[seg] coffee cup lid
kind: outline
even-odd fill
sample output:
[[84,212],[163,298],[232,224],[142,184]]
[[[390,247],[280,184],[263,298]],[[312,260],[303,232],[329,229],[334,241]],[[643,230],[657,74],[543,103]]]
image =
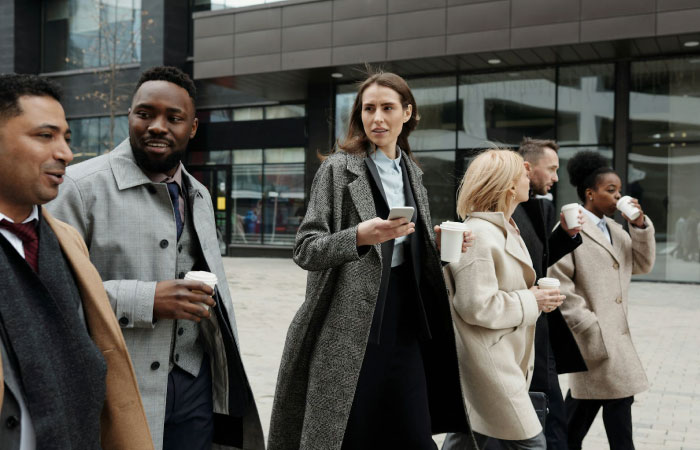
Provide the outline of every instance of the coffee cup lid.
[[562,211],[575,208],[579,208],[581,206],[577,203],[572,203],[564,205],[563,205],[561,209]]
[[440,228],[443,229],[453,231],[465,231],[468,229],[466,225],[462,222],[447,221],[440,223]]
[[214,285],[218,283],[218,279],[216,275],[210,272],[204,271],[190,271],[185,275],[185,279],[189,280],[200,281],[210,285]]
[[629,196],[623,196],[618,200],[616,204],[618,207],[622,204],[630,201],[631,197]]
[[560,281],[558,279],[549,277],[542,277],[544,278],[540,278],[537,282],[538,285],[542,284],[555,285],[559,286],[560,285]]

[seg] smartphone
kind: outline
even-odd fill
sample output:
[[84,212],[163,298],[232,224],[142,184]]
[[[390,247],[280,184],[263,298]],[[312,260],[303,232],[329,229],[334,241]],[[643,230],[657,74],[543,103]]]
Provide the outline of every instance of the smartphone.
[[414,212],[414,208],[409,206],[407,207],[395,207],[391,208],[389,215],[387,220],[390,220],[404,217],[411,222]]

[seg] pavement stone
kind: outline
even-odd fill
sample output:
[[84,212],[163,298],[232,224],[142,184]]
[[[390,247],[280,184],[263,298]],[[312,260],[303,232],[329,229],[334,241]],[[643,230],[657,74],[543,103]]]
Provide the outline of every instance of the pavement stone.
[[[677,449],[700,450],[700,327],[700,285],[660,283],[634,281],[630,289],[630,327],[634,342],[649,378],[650,389],[636,396],[633,408],[633,423],[635,446],[639,450]],[[306,273],[289,259],[247,258],[224,258],[224,264],[233,299],[242,355],[259,410],[264,430],[267,437],[276,380],[287,330],[295,313],[305,299]],[[604,450],[609,449],[600,413],[583,443],[584,450]],[[565,393],[568,386],[567,375],[562,375],[559,380]],[[438,435],[434,439],[440,444],[444,436]]]

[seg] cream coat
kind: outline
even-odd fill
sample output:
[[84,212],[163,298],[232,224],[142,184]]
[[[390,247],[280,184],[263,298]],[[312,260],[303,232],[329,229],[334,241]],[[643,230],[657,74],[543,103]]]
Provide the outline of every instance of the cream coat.
[[476,237],[473,247],[463,254],[459,262],[449,264],[444,270],[450,295],[452,312],[456,334],[461,383],[472,428],[476,432],[499,439],[518,440],[531,438],[540,433],[542,429],[528,394],[534,363],[534,346],[535,324],[539,314],[535,296],[529,289],[535,282],[535,272],[521,236],[508,232],[503,213],[472,213],[466,223]]
[[583,243],[573,252],[561,259],[549,269],[548,275],[561,281],[561,292],[567,297],[560,309],[577,342],[588,368],[587,372],[569,374],[569,383],[573,397],[580,399],[614,399],[632,396],[649,388],[646,375],[631,338],[628,319],[628,293],[632,274],[647,273],[652,269],[655,258],[654,226],[647,216],[645,220],[646,228],[641,229],[630,226],[629,234],[617,223],[611,219],[605,218],[613,241],[611,246],[600,229],[589,221],[585,222],[582,231]]

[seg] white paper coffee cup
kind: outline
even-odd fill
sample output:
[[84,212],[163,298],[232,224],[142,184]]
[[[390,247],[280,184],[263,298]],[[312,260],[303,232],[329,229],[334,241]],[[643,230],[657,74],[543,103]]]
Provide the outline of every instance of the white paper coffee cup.
[[566,223],[567,229],[576,228],[581,225],[578,217],[580,209],[580,205],[576,203],[570,203],[562,206],[561,211],[564,215],[564,219]]
[[542,289],[558,289],[560,286],[560,282],[558,279],[554,278],[546,277],[542,277],[544,278],[540,278],[537,282],[538,287]]
[[[218,279],[216,275],[212,273],[205,271],[190,271],[185,275],[184,279],[186,280],[199,281],[205,283],[213,289],[215,289],[216,284],[218,283]],[[202,304],[203,307],[208,310],[209,306],[203,303]],[[193,292],[201,292],[206,295],[203,291],[194,290]]]
[[617,209],[627,216],[630,220],[634,220],[638,218],[641,212],[640,210],[631,203],[631,196],[624,196],[618,200],[617,205]]
[[463,233],[468,230],[468,229],[464,223],[458,222],[447,221],[440,224],[441,234],[441,260],[447,262],[456,262],[460,260],[462,251],[463,237]]

